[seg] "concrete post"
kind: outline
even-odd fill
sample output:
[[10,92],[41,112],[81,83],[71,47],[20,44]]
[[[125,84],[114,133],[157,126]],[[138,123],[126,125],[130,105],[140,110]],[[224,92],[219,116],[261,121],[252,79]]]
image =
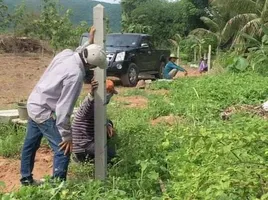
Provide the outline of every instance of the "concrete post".
[[208,61],[208,71],[210,71],[211,67],[211,45],[209,45],[208,54],[208,59],[207,57]]
[[[106,104],[105,106],[106,98],[106,66],[104,67],[95,69],[95,79],[98,81],[99,85],[98,89],[95,91],[94,96],[95,108],[94,106],[95,138],[95,179],[99,180],[103,180],[106,178],[107,166],[107,144],[106,111]],[[106,35],[105,31],[104,8],[101,4],[99,4],[93,8],[93,23],[96,30],[95,36],[94,43],[100,45],[105,49],[105,41]]]
[[177,53],[176,51],[177,56],[179,59],[177,61],[177,65],[179,65],[181,61],[180,54],[180,47],[178,45],[177,49]]

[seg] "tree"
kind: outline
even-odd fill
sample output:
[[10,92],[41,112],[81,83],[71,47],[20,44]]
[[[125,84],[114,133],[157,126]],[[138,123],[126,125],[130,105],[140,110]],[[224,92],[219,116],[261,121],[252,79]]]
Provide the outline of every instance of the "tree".
[[[215,0],[211,2],[220,9],[225,9],[229,7],[230,12],[228,13],[231,17],[223,29],[221,34],[222,36],[222,42],[225,43],[233,37],[234,38],[232,47],[237,44],[244,44],[245,38],[241,37],[241,33],[245,33],[255,37],[261,38],[263,34],[262,25],[267,26],[268,22],[268,0],[242,0],[244,1],[238,0],[226,0],[223,4],[223,2],[219,0]],[[230,5],[231,5],[233,9],[230,9]],[[239,5],[239,10],[238,8]]]
[[1,31],[5,30],[5,29],[8,25],[9,23],[9,19],[8,8],[6,4],[4,4],[3,0],[0,0],[0,29]]
[[70,20],[71,10],[69,9],[64,12],[62,7],[59,6],[55,1],[51,0],[43,0],[42,10],[39,19],[34,21],[35,28],[35,32],[41,40],[49,40],[55,51],[59,50],[61,48],[72,47],[77,45],[80,35],[87,30],[87,23],[82,21],[78,27],[74,27]]
[[150,0],[121,0],[122,14],[122,18],[121,22],[122,26],[122,30],[127,32],[129,30],[129,26],[132,26],[133,28],[133,23],[132,18],[131,16],[133,11],[137,8],[138,8],[140,4],[145,3]]
[[162,0],[148,0],[143,3],[140,3],[135,9],[131,11],[131,23],[126,27],[125,31],[130,32],[134,32],[147,33],[153,36],[153,39],[157,45],[167,44],[167,39],[172,38],[175,34],[186,35],[192,28],[191,24],[189,24],[189,19],[197,14],[198,10],[192,3],[187,0],[183,0],[176,2],[170,2]]

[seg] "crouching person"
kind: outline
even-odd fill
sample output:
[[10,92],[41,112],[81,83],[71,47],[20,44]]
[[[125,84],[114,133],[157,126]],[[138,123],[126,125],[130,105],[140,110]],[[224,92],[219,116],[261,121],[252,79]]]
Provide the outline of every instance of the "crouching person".
[[185,77],[187,75],[187,71],[183,68],[175,64],[175,63],[178,58],[179,57],[177,57],[173,54],[171,54],[169,58],[169,62],[166,65],[164,69],[164,74],[163,72],[164,79],[175,79],[176,76],[179,71],[185,72],[184,73]]
[[[92,161],[95,156],[95,152],[94,129],[94,91],[98,86],[98,82],[92,79],[91,84],[91,91],[84,100],[82,104],[76,114],[72,124],[73,146],[73,157],[74,161],[79,162],[85,162]],[[107,119],[107,138],[108,142],[107,151],[107,158],[108,164],[115,156],[115,147],[109,143],[109,139],[115,136],[115,130],[111,121]],[[106,80],[107,99],[106,104],[108,104],[112,96],[118,92],[114,88],[114,83],[110,80]]]

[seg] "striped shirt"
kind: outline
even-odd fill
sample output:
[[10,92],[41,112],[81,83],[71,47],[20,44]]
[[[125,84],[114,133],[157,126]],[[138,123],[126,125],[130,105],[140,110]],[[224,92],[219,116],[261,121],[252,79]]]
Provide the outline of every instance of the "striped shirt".
[[[94,144],[94,101],[93,97],[89,94],[84,100],[81,105],[74,118],[72,125],[72,129],[73,149],[73,153],[80,153],[85,152],[85,148],[86,150],[93,142]],[[110,121],[107,123],[112,126],[113,126],[112,122]]]

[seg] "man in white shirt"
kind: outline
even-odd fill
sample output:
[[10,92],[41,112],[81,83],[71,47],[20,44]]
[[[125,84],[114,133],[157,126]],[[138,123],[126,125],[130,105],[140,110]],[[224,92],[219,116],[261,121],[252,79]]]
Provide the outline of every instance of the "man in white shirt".
[[58,178],[61,180],[66,180],[67,173],[71,150],[72,150],[72,137],[70,119],[76,101],[80,93],[85,75],[87,70],[100,66],[107,66],[106,55],[100,46],[94,44],[90,44],[82,49],[80,52],[73,51],[69,49],[64,50],[56,55],[44,73],[28,98],[27,107],[29,118],[27,128],[27,132],[23,147],[21,159],[21,180],[22,185],[28,185],[35,184],[32,173],[34,166],[35,155],[40,145],[43,136],[48,139],[50,145],[54,153],[53,170],[53,174],[52,178]]

